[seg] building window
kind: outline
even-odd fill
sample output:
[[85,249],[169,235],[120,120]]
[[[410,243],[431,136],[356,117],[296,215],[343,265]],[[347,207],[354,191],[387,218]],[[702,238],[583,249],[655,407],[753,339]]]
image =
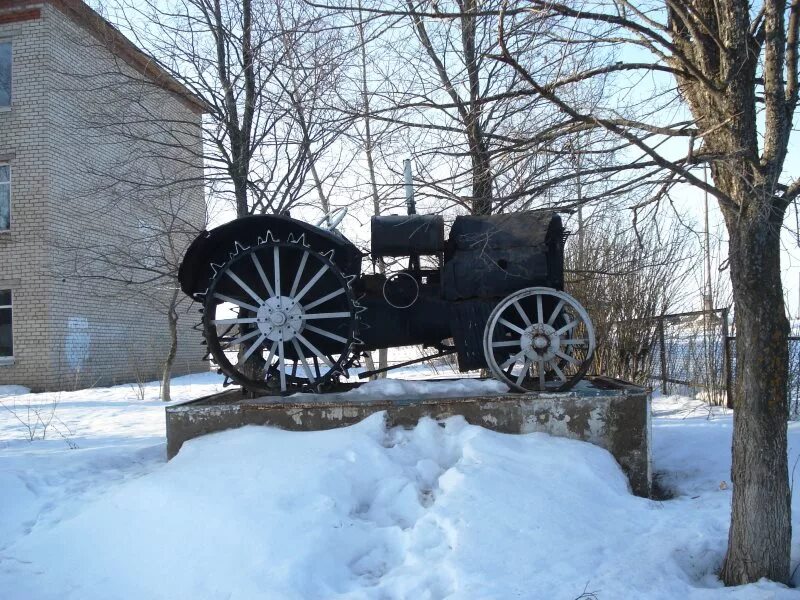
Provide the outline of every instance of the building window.
[[0,108],[11,106],[12,88],[12,45],[10,41],[0,41]]
[[13,357],[12,319],[12,298],[11,290],[0,290],[0,359],[9,357]]
[[10,178],[10,166],[6,165],[0,164],[0,231],[9,229],[10,225],[10,189],[11,185]]

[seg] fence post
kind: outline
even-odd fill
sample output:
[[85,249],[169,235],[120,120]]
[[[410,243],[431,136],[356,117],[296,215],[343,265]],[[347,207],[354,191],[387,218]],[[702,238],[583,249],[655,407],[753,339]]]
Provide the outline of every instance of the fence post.
[[662,392],[664,395],[668,395],[668,383],[666,352],[664,330],[664,320],[662,316],[659,320],[659,334],[660,350],[661,368]]
[[722,310],[722,330],[723,352],[723,366],[725,382],[726,405],[728,409],[733,409],[732,384],[732,371],[730,345],[731,339],[729,335],[729,328],[728,324],[729,312],[729,306]]

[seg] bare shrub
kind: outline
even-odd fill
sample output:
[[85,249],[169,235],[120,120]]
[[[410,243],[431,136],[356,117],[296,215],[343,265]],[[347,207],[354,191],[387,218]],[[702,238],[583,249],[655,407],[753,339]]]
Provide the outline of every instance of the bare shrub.
[[[134,397],[137,401],[142,402],[146,399],[147,393],[148,383],[154,379],[153,372],[149,366],[147,358],[148,348],[141,348],[131,344],[125,351],[127,363],[129,366],[129,373],[126,374],[122,383],[129,385]],[[163,381],[159,381],[159,397],[164,399]]]
[[143,362],[133,359],[131,362],[132,373],[135,380],[131,383],[131,388],[134,393],[137,400],[141,402],[145,401],[147,384],[148,380],[147,373],[141,366]]
[[[574,236],[568,244],[565,260],[566,289],[586,307],[594,324],[597,341],[593,367],[595,373],[616,377],[643,385],[649,383],[653,369],[654,349],[658,341],[658,324],[655,318],[672,310],[679,304],[692,264],[694,245],[687,229],[676,227],[667,232],[660,230],[655,221],[638,230],[618,217],[605,217],[590,221],[579,236]],[[581,252],[577,252],[578,239],[582,242]]]
[[69,427],[55,414],[61,399],[61,392],[38,395],[28,394],[23,394],[20,401],[17,396],[0,399],[0,404],[18,423],[28,441],[45,440],[49,432],[54,432],[62,438],[71,450],[79,447],[71,438],[73,434]]

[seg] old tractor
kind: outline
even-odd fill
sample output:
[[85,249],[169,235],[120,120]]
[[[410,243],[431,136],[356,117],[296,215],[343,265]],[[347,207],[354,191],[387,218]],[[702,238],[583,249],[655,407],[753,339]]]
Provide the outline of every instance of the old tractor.
[[[263,215],[240,218],[197,236],[187,251],[178,274],[182,290],[202,306],[202,326],[209,356],[228,379],[255,394],[284,394],[299,391],[331,391],[359,365],[366,351],[419,344],[436,351],[426,359],[455,353],[460,371],[486,370],[516,392],[569,390],[587,371],[595,345],[593,326],[584,308],[563,289],[565,232],[559,215],[547,210],[480,216],[457,216],[446,238],[444,219],[438,215],[389,215],[372,217],[370,253],[364,253],[335,229],[347,211],[341,208],[314,225],[287,216]],[[401,266],[382,273],[375,263],[379,260]],[[372,268],[362,272],[365,257],[371,258]],[[377,372],[361,372],[361,378]]]

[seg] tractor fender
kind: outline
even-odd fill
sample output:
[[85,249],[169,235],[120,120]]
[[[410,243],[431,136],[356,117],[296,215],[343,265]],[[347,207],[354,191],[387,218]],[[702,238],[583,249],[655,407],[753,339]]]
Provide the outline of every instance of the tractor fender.
[[287,216],[277,215],[253,215],[236,219],[211,230],[201,232],[189,246],[179,268],[178,278],[182,291],[193,298],[205,292],[215,273],[214,265],[220,266],[224,264],[242,248],[247,248],[269,240],[303,242],[316,251],[323,253],[334,250],[333,261],[346,276],[359,274],[363,254],[355,245],[340,234],[331,232]]

